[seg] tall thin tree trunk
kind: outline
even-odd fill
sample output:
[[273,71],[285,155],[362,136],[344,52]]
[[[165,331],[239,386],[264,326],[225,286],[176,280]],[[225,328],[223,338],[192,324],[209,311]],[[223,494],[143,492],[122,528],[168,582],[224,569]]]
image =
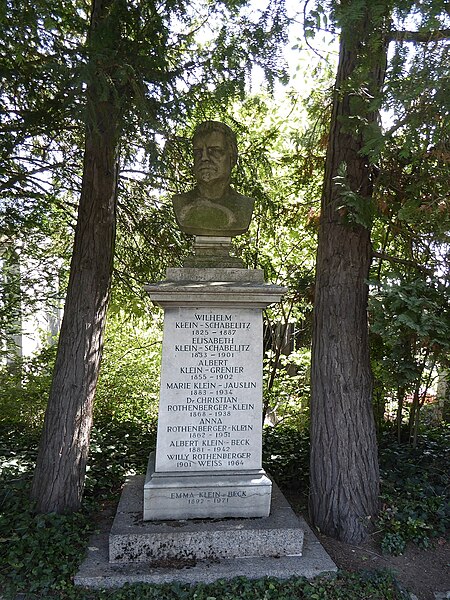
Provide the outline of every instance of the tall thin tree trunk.
[[[103,77],[101,62],[94,61],[98,71],[87,89],[86,134],[83,177],[68,288],[53,379],[32,487],[32,497],[36,502],[38,512],[70,512],[78,509],[81,503],[92,422],[93,401],[100,367],[105,320],[110,288],[114,250],[117,185],[117,156],[119,125],[119,117],[113,93],[106,100],[101,85]],[[93,0],[90,39],[95,39],[99,25],[107,13],[111,0]]]
[[[342,26],[341,44],[325,170],[316,270],[316,287],[312,357],[311,436],[311,470],[310,511],[313,522],[322,532],[350,543],[358,543],[364,539],[378,507],[379,479],[376,436],[372,405],[372,380],[369,357],[367,309],[368,289],[367,282],[371,260],[370,232],[368,227],[351,220],[351,208],[338,209],[345,203],[334,180],[345,165],[347,186],[364,202],[370,202],[372,192],[371,173],[367,158],[362,153],[363,141],[362,134],[353,132],[351,117],[361,112],[361,99],[350,93],[348,88],[356,69],[362,66],[361,50],[367,43],[371,25],[369,15],[364,14],[356,24],[353,20],[351,31]],[[384,72],[385,49],[381,47],[379,61],[367,71],[367,89],[379,91]],[[367,111],[364,117],[373,121],[376,116]]]
[[405,396],[406,391],[404,387],[399,387],[397,390],[397,399],[398,403],[396,419],[397,435],[397,442],[400,444],[402,440],[402,430],[403,412]]

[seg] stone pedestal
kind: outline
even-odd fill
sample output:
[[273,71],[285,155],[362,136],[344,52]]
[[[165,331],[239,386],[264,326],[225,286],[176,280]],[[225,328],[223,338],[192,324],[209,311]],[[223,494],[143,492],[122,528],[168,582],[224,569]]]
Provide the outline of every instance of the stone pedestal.
[[262,308],[281,299],[284,288],[264,283],[262,271],[230,268],[184,268],[167,270],[167,281],[145,287],[151,299],[165,309],[161,381],[156,456],[151,458],[144,487],[144,520],[238,517],[267,517],[270,511],[271,483],[261,466],[262,422],[262,365],[263,351]]
[[209,582],[243,576],[250,578],[306,576],[313,577],[324,571],[335,571],[336,567],[302,519],[296,516],[279,490],[261,469],[262,389],[262,308],[280,299],[283,289],[265,284],[261,272],[241,269],[168,269],[166,282],[146,287],[151,297],[166,310],[157,451],[151,458],[146,476],[135,476],[126,482],[111,530],[97,534],[90,540],[88,555],[75,578],[75,584],[90,587],[119,587],[126,583]]
[[147,521],[141,519],[142,511],[142,484],[137,487],[137,481],[141,481],[141,476],[136,476],[126,484],[109,537],[109,562],[118,565],[133,562],[160,564],[168,560],[199,560],[206,559],[210,560],[257,557],[284,556],[302,556],[303,530],[298,520],[275,484],[272,491],[272,505],[270,517],[263,519],[250,519],[242,518],[226,519]]
[[107,527],[108,519],[100,519],[99,529],[89,539],[87,555],[74,579],[75,585],[94,588],[113,588],[140,582],[159,584],[177,581],[192,584],[199,582],[210,583],[221,579],[274,577],[284,579],[296,576],[314,577],[324,572],[336,572],[336,567],[304,520],[296,516],[275,484],[272,488],[271,512],[267,519],[242,519],[143,521],[143,498],[142,491],[144,476],[133,476],[126,482],[112,527]]
[[232,245],[232,237],[205,236],[197,235],[194,237],[193,254],[184,259],[183,264],[184,267],[207,268],[216,268],[217,263],[221,265],[221,271],[225,268],[242,269],[244,266],[242,259],[231,255]]

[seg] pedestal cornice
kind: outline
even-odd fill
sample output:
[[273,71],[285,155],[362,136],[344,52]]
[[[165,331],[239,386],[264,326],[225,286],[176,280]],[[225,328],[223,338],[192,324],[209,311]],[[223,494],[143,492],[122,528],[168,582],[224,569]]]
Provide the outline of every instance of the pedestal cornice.
[[280,301],[281,297],[286,291],[285,287],[264,283],[263,270],[239,269],[220,269],[175,268],[167,270],[167,279],[157,283],[145,285],[144,288],[154,303],[163,307],[176,306],[225,306],[231,304],[236,307],[245,307],[264,308],[269,305]]

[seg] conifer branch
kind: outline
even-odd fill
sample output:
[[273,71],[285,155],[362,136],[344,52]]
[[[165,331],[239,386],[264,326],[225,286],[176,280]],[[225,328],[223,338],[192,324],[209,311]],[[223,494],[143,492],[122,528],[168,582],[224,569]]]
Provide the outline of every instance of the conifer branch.
[[402,258],[389,255],[383,252],[372,251],[372,257],[377,258],[388,261],[388,262],[396,264],[400,264],[411,267],[425,273],[433,274],[432,270],[411,260],[406,259],[402,259]]
[[388,37],[389,41],[400,42],[426,43],[450,40],[450,29],[441,29],[443,30],[425,31],[393,31],[389,32]]

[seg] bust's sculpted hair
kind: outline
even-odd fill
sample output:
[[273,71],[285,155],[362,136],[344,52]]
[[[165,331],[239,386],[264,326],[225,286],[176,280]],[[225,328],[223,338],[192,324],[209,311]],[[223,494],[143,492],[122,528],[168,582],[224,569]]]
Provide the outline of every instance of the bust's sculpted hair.
[[228,147],[231,153],[232,163],[233,167],[236,164],[238,155],[237,142],[236,136],[232,129],[225,124],[217,121],[205,121],[198,125],[195,129],[192,140],[193,145],[198,138],[206,134],[216,131],[222,133],[224,136]]

